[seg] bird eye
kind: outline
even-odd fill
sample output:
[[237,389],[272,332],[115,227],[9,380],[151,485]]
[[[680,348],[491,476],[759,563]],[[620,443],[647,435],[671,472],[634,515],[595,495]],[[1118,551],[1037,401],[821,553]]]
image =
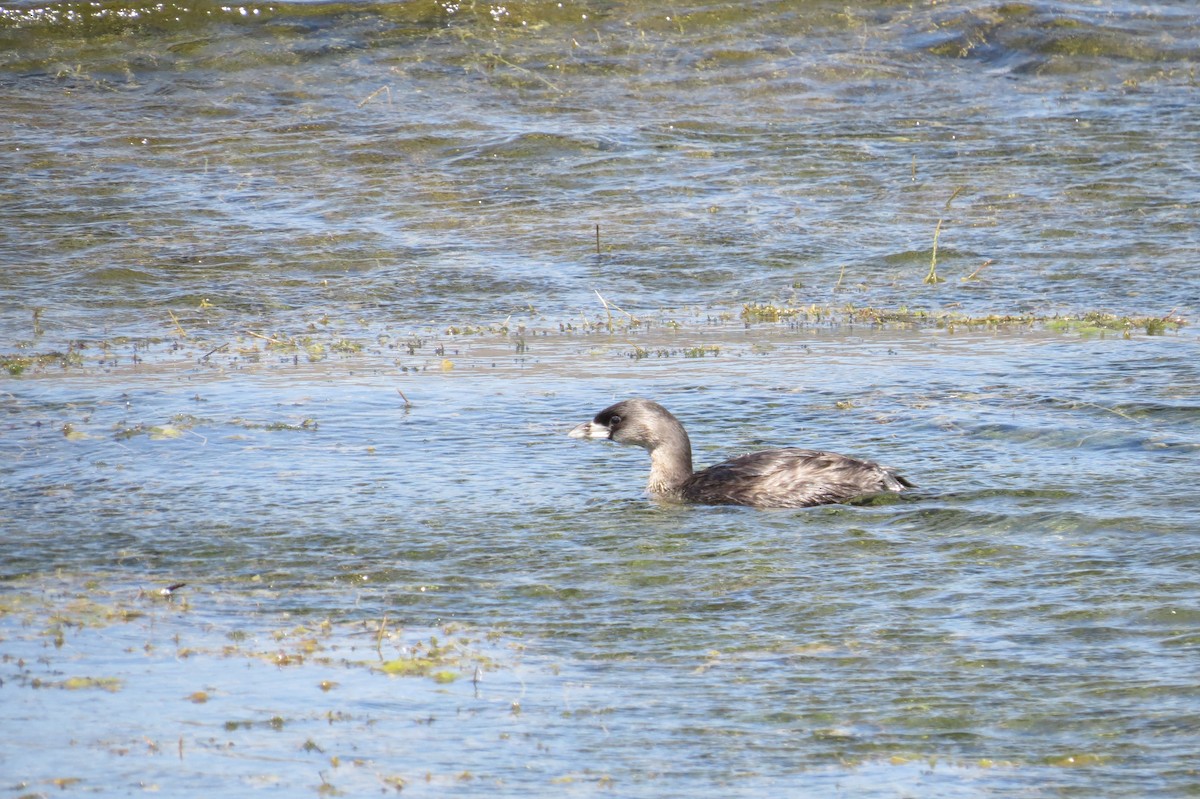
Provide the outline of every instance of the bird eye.
[[620,416],[616,415],[610,417],[609,426],[610,428],[614,428],[622,421]]

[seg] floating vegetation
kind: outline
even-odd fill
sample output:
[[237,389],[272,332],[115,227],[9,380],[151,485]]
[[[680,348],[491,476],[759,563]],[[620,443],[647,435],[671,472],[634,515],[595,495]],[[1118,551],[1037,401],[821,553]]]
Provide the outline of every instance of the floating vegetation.
[[633,345],[633,350],[626,352],[627,357],[637,360],[653,357],[658,358],[668,358],[675,357],[694,358],[715,357],[721,354],[721,347],[716,345],[704,345],[680,348],[673,348],[659,347],[651,349]]
[[[387,618],[344,621],[325,619],[305,624],[259,629],[252,633],[236,629],[218,639],[208,630],[193,630],[195,641],[185,642],[186,623],[171,638],[177,660],[201,656],[258,660],[281,668],[313,663],[329,666],[364,668],[394,677],[420,677],[447,684],[473,673],[477,682],[483,671],[503,668],[494,655],[500,635],[491,631],[479,637],[458,625],[446,625],[434,631],[410,631]],[[187,602],[174,602],[165,589],[106,591],[94,580],[85,585],[50,587],[39,583],[0,598],[0,620],[8,619],[7,631],[11,634],[20,629],[24,638],[50,641],[57,650],[81,632],[141,621],[147,628],[146,653],[156,648],[154,627],[167,623],[168,616],[184,622],[193,608]],[[19,682],[33,688],[120,691],[126,678],[80,676],[49,679],[23,671]],[[211,689],[201,689],[182,695],[191,704],[207,704],[213,697]],[[326,679],[318,684],[325,693],[338,686],[338,682]]]
[[[315,420],[310,418],[306,418],[297,424],[291,424],[283,422],[277,422],[266,424],[260,428],[269,431],[316,431],[319,427],[319,423]],[[246,422],[243,426],[253,426]]]
[[160,424],[151,424],[139,423],[130,425],[123,422],[115,428],[113,434],[114,438],[118,440],[127,440],[144,434],[151,440],[157,441],[181,438],[186,434],[190,434],[204,440],[200,434],[193,432],[193,428],[199,425],[211,424],[211,420],[202,419],[189,414],[175,414],[168,423]]
[[46,681],[35,678],[29,682],[31,688],[59,688],[69,690],[86,690],[97,689],[115,693],[122,688],[123,681],[118,678],[110,677],[73,677],[58,681]]
[[[653,318],[629,312],[598,294],[604,313],[534,326],[530,320],[456,324],[441,328],[439,332],[384,333],[369,330],[360,338],[323,324],[311,323],[306,331],[295,335],[242,330],[231,335],[228,341],[200,341],[195,338],[139,339],[118,336],[100,341],[71,341],[66,350],[0,354],[0,368],[13,377],[93,367],[108,369],[172,361],[218,369],[237,369],[249,364],[271,364],[270,355],[279,355],[278,364],[295,366],[375,356],[387,356],[402,373],[449,370],[469,363],[474,352],[487,347],[489,363],[500,353],[519,358],[543,348],[533,345],[547,337],[622,336],[631,339],[656,333],[681,334],[703,330],[706,336],[723,326],[785,323],[792,327],[826,327],[868,325],[878,328],[992,329],[996,330],[1041,329],[1078,335],[1133,334],[1160,335],[1179,330],[1188,323],[1173,310],[1163,315],[1119,314],[1097,310],[1060,314],[1026,312],[973,314],[953,310],[824,304],[749,302],[736,309],[660,309]],[[721,355],[721,345],[654,346],[630,340],[632,359],[675,356],[698,358]],[[125,435],[174,435],[170,429],[151,430],[138,428],[128,430]],[[985,261],[962,281],[974,281],[992,262]],[[90,347],[98,352],[96,358],[83,357]]]
[[1174,317],[1170,314],[1162,317],[1122,316],[1098,312],[1092,312],[1080,316],[1055,318],[1043,322],[1048,329],[1066,331],[1082,334],[1097,334],[1109,331],[1121,332],[1127,334],[1137,331],[1143,331],[1148,335],[1161,335],[1169,331],[1177,330],[1185,324],[1184,320]]
[[741,318],[747,323],[764,322],[770,323],[796,319],[802,319],[811,323],[819,323],[829,316],[832,310],[824,306],[812,305],[804,307],[782,306],[769,304],[752,303],[742,306]]
[[331,349],[335,352],[343,354],[356,354],[362,351],[364,345],[358,342],[343,338],[336,341],[331,345]]
[[[117,440],[127,440],[145,435],[151,441],[161,441],[177,439],[189,434],[206,444],[208,438],[192,429],[198,426],[214,426],[219,423],[215,420],[196,417],[190,414],[176,414],[169,422],[161,424],[149,424],[142,422],[131,424],[123,422],[113,428],[112,436]],[[250,420],[240,417],[235,417],[224,423],[249,430],[260,430],[268,432],[291,431],[316,431],[320,425],[316,419],[307,417],[295,422],[283,421],[267,422]],[[68,423],[63,428],[64,435],[70,440],[83,440],[97,437],[76,430]]]
[[459,678],[458,674],[452,671],[438,668],[437,661],[427,658],[414,657],[394,659],[379,664],[376,668],[380,671],[391,676],[428,676],[439,682],[451,682]]
[[[418,640],[405,647],[401,656],[373,664],[376,670],[391,676],[408,677],[428,677],[439,683],[449,683],[460,679],[462,670],[474,669],[476,682],[484,665],[490,668],[496,664],[489,659],[482,659],[470,650],[471,638],[461,637],[443,645],[436,636],[429,636],[428,642]],[[387,631],[387,618],[380,622],[379,633],[381,642]]]
[[444,330],[445,334],[451,336],[473,336],[492,335],[507,336],[514,332],[518,335],[524,334],[527,326],[519,323],[515,328],[510,327],[511,318],[502,323],[480,324],[465,323],[460,325],[449,325]]
[[83,356],[76,350],[70,349],[66,352],[54,351],[29,355],[9,354],[0,354],[0,367],[13,376],[19,376],[28,370],[41,371],[51,367],[56,367],[64,369],[74,366],[83,366]]
[[1004,314],[971,315],[958,312],[902,308],[888,309],[847,305],[840,307],[811,305],[798,307],[763,304],[746,304],[740,314],[745,323],[789,321],[798,324],[837,326],[841,325],[868,324],[877,327],[924,328],[980,328],[1007,329],[1040,327],[1055,331],[1081,333],[1119,332],[1125,334],[1141,331],[1149,335],[1157,335],[1180,329],[1188,323],[1173,312],[1163,316],[1125,316],[1097,311],[1074,315]]

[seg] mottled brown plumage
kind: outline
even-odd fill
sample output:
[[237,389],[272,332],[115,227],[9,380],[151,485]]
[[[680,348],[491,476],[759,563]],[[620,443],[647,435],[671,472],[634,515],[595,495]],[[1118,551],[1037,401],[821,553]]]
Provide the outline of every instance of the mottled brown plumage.
[[784,508],[836,503],[868,494],[902,491],[914,485],[896,472],[879,464],[828,452],[791,448],[767,450],[734,457],[699,472],[693,472],[690,441],[681,423],[669,411],[651,400],[635,399],[620,402],[600,412],[595,418],[574,428],[568,435],[577,438],[606,438],[621,444],[640,446],[649,452],[652,465],[647,490],[654,495],[702,504],[727,504]]

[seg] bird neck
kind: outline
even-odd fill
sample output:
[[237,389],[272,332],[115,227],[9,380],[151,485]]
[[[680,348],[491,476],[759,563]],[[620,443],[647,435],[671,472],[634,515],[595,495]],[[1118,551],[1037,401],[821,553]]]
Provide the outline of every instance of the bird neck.
[[653,494],[668,494],[676,492],[693,473],[693,464],[690,443],[685,434],[681,442],[663,443],[650,451],[651,469],[648,485],[648,491]]

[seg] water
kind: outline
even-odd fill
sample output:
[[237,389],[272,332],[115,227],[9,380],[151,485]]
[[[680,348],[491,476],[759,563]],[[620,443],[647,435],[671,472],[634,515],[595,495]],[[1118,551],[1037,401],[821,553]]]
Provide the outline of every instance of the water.
[[[421,795],[536,795],[1191,796],[1200,785],[1192,761],[1200,742],[1197,588],[1197,371],[1193,332],[1097,331],[1051,317],[1092,312],[1194,318],[1197,302],[1197,17],[1183,4],[744,4],[234,5],[21,4],[1,11],[0,348],[12,370],[1,383],[0,775],[9,794],[393,792]],[[798,444],[870,456],[898,468],[922,488],[892,501],[791,511],[662,506],[644,498],[645,453],[567,439],[564,432],[617,398],[658,398],[688,425],[700,465],[755,447]],[[874,325],[845,306],[972,316],[1027,314],[1043,323]],[[813,309],[783,322],[741,319],[743,302]],[[927,283],[936,229],[938,285]]]

